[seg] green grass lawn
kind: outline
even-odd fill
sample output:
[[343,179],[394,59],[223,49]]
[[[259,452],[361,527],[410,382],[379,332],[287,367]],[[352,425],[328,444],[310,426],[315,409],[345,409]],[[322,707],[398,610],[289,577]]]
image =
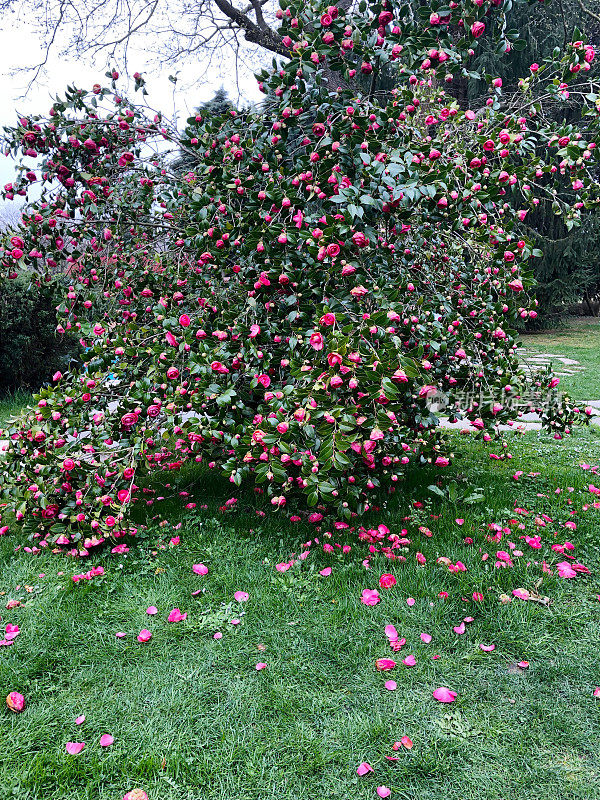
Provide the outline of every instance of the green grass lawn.
[[1,397],[0,400],[0,427],[5,424],[10,416],[19,413],[24,406],[31,402],[32,395],[22,390],[17,390],[15,393]]
[[[18,535],[0,538],[1,621],[21,626],[13,647],[0,647],[0,691],[22,691],[29,705],[21,715],[0,709],[0,797],[22,800],[120,800],[127,789],[143,786],[152,800],[360,800],[377,797],[376,786],[387,785],[398,800],[556,800],[600,798],[599,701],[592,693],[600,683],[599,548],[600,509],[582,507],[595,499],[585,487],[600,479],[577,465],[600,462],[600,431],[586,431],[560,444],[534,433],[509,438],[510,461],[492,461],[483,447],[462,437],[451,475],[461,497],[465,480],[483,489],[484,502],[469,506],[429,499],[433,473],[417,473],[388,508],[371,517],[411,540],[402,563],[373,554],[368,571],[362,563],[370,552],[353,534],[318,537],[320,541],[350,544],[352,552],[328,554],[314,543],[307,558],[280,574],[274,564],[289,560],[315,532],[257,518],[249,505],[230,517],[217,511],[230,489],[211,476],[195,483],[194,500],[209,507],[189,512],[168,497],[175,487],[159,489],[167,498],[148,508],[156,517],[144,538],[125,555],[95,554],[86,563],[51,554],[14,553]],[[564,558],[550,550],[551,543],[573,541],[576,555],[592,572],[569,581],[557,577],[553,565]],[[398,579],[393,589],[379,589],[382,601],[371,608],[360,603],[361,590],[378,588],[379,575],[390,572]],[[550,606],[516,599],[504,605],[499,596],[520,587],[550,598]],[[485,540],[489,522],[508,526],[514,518],[526,525],[496,543]],[[510,550],[509,541],[525,552],[511,569],[494,568],[496,550]],[[401,653],[393,654],[383,633],[389,623],[408,641]],[[105,567],[105,577],[73,584],[71,576],[95,565]],[[456,702],[445,706],[432,699],[432,690],[443,685],[458,693]],[[463,561],[468,571],[452,574],[436,557]],[[392,656],[398,665],[392,672],[377,673],[375,660]],[[533,549],[518,536],[540,531],[543,549]],[[176,606],[189,615],[184,622],[167,623],[168,613]],[[66,742],[86,742],[85,749],[76,757],[65,753]],[[415,743],[411,751],[391,749],[405,734]],[[461,636],[452,630],[466,615],[474,618]],[[153,638],[143,645],[135,639],[142,627],[152,630]],[[365,760],[375,771],[359,778],[355,769]],[[539,529],[533,521],[542,512],[554,521]],[[98,746],[104,732],[116,737],[111,748]],[[240,589],[249,593],[249,602],[237,603],[232,596]],[[203,562],[209,575],[195,575],[191,565]],[[409,653],[417,657],[414,668],[401,664]],[[9,599],[22,600],[22,607],[5,610]],[[552,576],[541,572],[544,557],[552,566]],[[416,552],[425,554],[426,566],[416,566]],[[395,692],[383,688],[389,678],[398,682]],[[434,637],[429,645],[420,641],[421,632]],[[496,644],[493,652],[483,652],[478,645]],[[182,474],[178,490],[194,476]],[[483,602],[472,601],[472,592],[482,592]],[[156,617],[145,614],[151,605],[159,608]],[[173,535],[181,536],[180,545],[167,544]],[[525,659],[530,665],[526,671],[514,666]],[[87,717],[79,728],[74,721],[82,713]],[[576,531],[562,527],[573,519]],[[532,513],[520,516],[515,505]],[[331,566],[328,578],[318,572]]]
[[[560,329],[525,335],[521,337],[528,355],[539,354],[561,355],[579,362],[584,369],[573,376],[561,377],[561,387],[577,401],[600,400],[600,320],[593,321],[592,318],[565,318],[563,325]],[[565,366],[556,360],[553,364],[555,371],[561,372]]]

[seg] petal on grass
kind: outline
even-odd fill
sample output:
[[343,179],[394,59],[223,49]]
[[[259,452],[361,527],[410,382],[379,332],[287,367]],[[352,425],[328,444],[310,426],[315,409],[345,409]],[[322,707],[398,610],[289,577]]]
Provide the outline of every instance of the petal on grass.
[[439,687],[433,691],[433,697],[438,701],[442,703],[451,703],[455,701],[457,694],[445,687]]

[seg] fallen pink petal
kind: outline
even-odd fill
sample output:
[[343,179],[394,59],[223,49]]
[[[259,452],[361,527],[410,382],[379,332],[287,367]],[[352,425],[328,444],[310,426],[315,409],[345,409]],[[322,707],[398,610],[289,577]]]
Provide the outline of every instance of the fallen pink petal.
[[424,643],[429,644],[432,640],[432,636],[429,634],[425,633],[421,633],[420,636],[421,639]]
[[168,622],[172,623],[184,621],[187,617],[187,613],[182,613],[179,608],[174,608],[169,614],[168,618]]
[[234,594],[234,599],[238,602],[244,602],[248,601],[249,597],[248,593],[244,591],[236,591]]
[[363,776],[370,772],[374,771],[372,766],[366,762],[362,762],[358,767],[356,771],[358,776]]
[[100,746],[103,747],[107,747],[111,746],[114,742],[114,738],[112,735],[108,734],[103,734],[100,739]]
[[152,638],[152,632],[147,629],[142,629],[138,635],[137,640],[142,643],[147,642]]
[[479,646],[482,651],[487,652],[491,652],[496,649],[494,644],[488,645],[480,644]]
[[391,789],[386,786],[382,785],[378,786],[376,790],[377,794],[380,798],[386,798],[390,796],[391,794]]
[[257,662],[255,669],[258,671],[264,670],[267,666],[267,664],[263,662],[259,662],[258,664]]
[[384,631],[387,638],[391,641],[398,641],[398,634],[395,626],[391,625],[386,625]]
[[86,718],[85,715],[80,715],[75,719],[75,723],[76,725],[80,725],[84,722]]
[[433,697],[438,701],[442,703],[450,703],[454,702],[458,694],[454,692],[445,687],[441,687],[433,690]]
[[391,691],[395,691],[397,688],[397,684],[396,682],[392,680],[387,680],[384,685],[386,690]]
[[414,655],[408,655],[407,657],[403,659],[402,663],[406,666],[408,667],[412,667],[416,665],[416,659]]
[[146,609],[146,613],[149,615],[155,615],[159,612],[158,611],[157,607],[153,606],[151,606]]
[[71,755],[76,755],[80,753],[85,747],[85,743],[81,742],[80,743],[76,742],[68,742],[66,745],[66,752]]
[[198,564],[194,564],[192,568],[193,572],[196,574],[203,576],[207,574],[208,574],[208,569],[204,564],[200,563]]

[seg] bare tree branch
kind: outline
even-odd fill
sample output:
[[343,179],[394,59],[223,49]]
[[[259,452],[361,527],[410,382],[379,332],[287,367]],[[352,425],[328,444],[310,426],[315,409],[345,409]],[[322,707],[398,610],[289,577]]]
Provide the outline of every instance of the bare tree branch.
[[582,11],[596,21],[600,23],[600,14],[593,11],[585,6],[583,0],[578,0],[578,3]]

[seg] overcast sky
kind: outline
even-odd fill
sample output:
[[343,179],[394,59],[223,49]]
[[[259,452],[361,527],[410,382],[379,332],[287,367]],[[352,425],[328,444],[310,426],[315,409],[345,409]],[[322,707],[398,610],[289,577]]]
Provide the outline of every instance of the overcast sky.
[[[6,14],[0,21],[0,126],[14,124],[17,114],[48,113],[54,96],[61,94],[67,85],[74,84],[79,88],[89,88],[96,82],[106,85],[107,80],[104,76],[106,65],[102,56],[94,63],[87,59],[66,58],[55,52],[49,61],[44,74],[24,98],[32,72],[14,72],[19,69],[35,65],[43,59],[44,53],[40,42],[24,22],[12,14]],[[219,75],[215,72],[198,80],[201,70],[191,65],[181,65],[175,95],[175,111],[181,121],[193,107],[210,98],[221,85],[227,90],[232,100],[246,104],[257,101],[261,96],[250,73],[241,76],[238,86],[235,81],[233,64],[231,70],[223,69]],[[146,72],[149,93],[148,102],[154,108],[160,109],[169,117],[173,117],[174,105],[173,84],[167,79],[170,73],[167,68],[158,73],[140,46],[142,42],[138,38],[138,48],[129,50],[129,72]],[[0,153],[0,186],[13,178],[14,161]]]

